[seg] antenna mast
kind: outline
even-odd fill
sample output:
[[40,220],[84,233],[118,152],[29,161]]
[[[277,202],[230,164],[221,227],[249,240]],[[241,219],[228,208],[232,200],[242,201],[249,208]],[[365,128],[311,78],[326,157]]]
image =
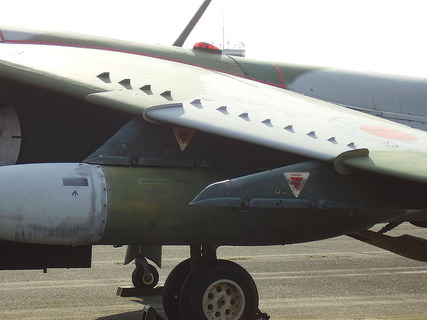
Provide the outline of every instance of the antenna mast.
[[211,2],[213,0],[205,0],[188,24],[181,34],[173,44],[173,46],[182,47],[184,43],[193,29],[200,19]]
[[222,45],[222,49],[225,49],[225,15],[223,10],[223,38]]

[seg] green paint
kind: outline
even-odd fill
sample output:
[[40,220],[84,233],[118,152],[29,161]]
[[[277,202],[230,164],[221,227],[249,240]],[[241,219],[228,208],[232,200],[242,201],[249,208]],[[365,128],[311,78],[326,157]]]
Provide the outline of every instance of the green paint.
[[[323,239],[370,227],[376,223],[397,215],[402,211],[370,209],[327,208],[237,208],[188,206],[189,202],[209,183],[222,180],[233,175],[233,171],[188,168],[132,167],[104,166],[108,189],[108,215],[106,228],[100,244],[126,244],[169,245],[260,245],[283,244]],[[328,186],[327,193],[334,195],[337,188],[341,189],[339,196],[343,198],[349,195],[352,179],[343,182],[335,188],[330,182],[331,178],[323,179],[318,176],[312,187],[306,186],[310,198],[317,199],[322,195],[322,186]],[[268,184],[266,180],[266,186],[264,192],[268,193]],[[361,189],[355,196],[363,193]],[[274,185],[270,193],[274,193]],[[341,176],[336,173],[336,179]]]
[[369,156],[352,158],[343,161],[345,165],[352,167],[382,174],[404,180],[405,181],[412,181],[422,183],[427,183],[427,172],[425,164],[425,154],[421,152],[411,151],[382,151],[370,152]]

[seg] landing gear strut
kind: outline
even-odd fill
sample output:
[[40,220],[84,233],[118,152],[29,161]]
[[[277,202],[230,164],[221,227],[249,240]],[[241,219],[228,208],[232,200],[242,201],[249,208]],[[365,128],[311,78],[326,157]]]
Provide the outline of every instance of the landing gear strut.
[[216,247],[201,247],[191,246],[191,258],[180,263],[169,275],[165,283],[163,293],[163,307],[169,320],[179,320],[254,320],[258,315],[258,292],[254,281],[246,270],[234,262],[216,259]]

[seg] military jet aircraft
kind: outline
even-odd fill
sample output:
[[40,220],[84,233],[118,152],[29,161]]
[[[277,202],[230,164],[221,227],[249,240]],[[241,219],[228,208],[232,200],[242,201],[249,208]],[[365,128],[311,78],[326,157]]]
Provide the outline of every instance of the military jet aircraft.
[[[216,258],[217,247],[226,245],[259,246],[315,241],[345,234],[411,258],[426,261],[425,240],[406,236],[392,238],[383,234],[405,220],[425,228],[427,219],[424,192],[427,179],[426,153],[427,133],[409,126],[425,127],[425,107],[427,84],[425,80],[367,74],[250,60],[222,55],[219,49],[203,43],[197,44],[192,50],[180,48],[181,41],[170,47],[139,44],[98,37],[1,27],[0,32],[0,163],[0,243],[2,269],[21,269],[90,266],[91,245],[129,245],[126,263],[137,260],[132,282],[138,287],[152,288],[158,281],[157,270],[147,259],[161,267],[161,245],[185,245],[190,247],[190,258],[180,263],[169,275],[164,285],[163,306],[169,319],[255,319],[259,313],[257,288],[249,273],[237,264]],[[384,221],[388,223],[384,229],[374,233],[369,228]],[[386,119],[404,122],[407,126]]]

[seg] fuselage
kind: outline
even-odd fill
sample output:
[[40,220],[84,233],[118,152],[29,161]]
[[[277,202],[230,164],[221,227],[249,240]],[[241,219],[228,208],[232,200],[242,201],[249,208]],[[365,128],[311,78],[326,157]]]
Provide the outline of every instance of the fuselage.
[[[185,151],[180,150],[169,127],[164,128],[136,119],[134,115],[93,105],[77,92],[69,92],[67,86],[55,88],[55,93],[18,77],[5,79],[0,76],[0,97],[3,105],[16,111],[21,130],[18,164],[45,163],[42,170],[50,171],[49,163],[66,162],[70,163],[85,162],[92,166],[100,166],[105,186],[87,195],[87,214],[75,224],[67,224],[74,210],[82,215],[82,206],[77,206],[51,225],[26,225],[24,231],[13,213],[21,208],[23,216],[36,222],[30,206],[23,208],[19,202],[0,215],[0,219],[9,220],[11,230],[22,230],[20,234],[9,232],[9,240],[50,244],[54,241],[58,244],[141,244],[257,245],[280,244],[317,240],[368,228],[374,224],[404,213],[403,209],[373,213],[372,208],[368,210],[293,208],[274,208],[234,209],[189,207],[188,203],[208,184],[269,169],[286,166],[308,160],[299,156],[199,132]],[[427,81],[414,79],[341,71],[324,68],[256,61],[222,55],[217,53],[171,47],[144,45],[116,40],[78,36],[27,32],[13,32],[1,29],[1,42],[8,44],[72,47],[111,51],[186,64],[252,80],[287,90],[291,90],[346,106],[371,112],[423,128],[426,109]],[[43,200],[60,190],[74,201],[87,190],[95,190],[89,179],[79,186],[78,181],[56,173],[58,179],[54,180]],[[102,193],[105,200],[105,218],[100,218],[95,230],[103,230],[88,238],[84,225],[94,215],[90,205]],[[44,177],[38,175],[39,167],[28,167],[21,173],[25,178],[34,175],[26,184],[36,184]],[[54,217],[61,201],[54,206],[44,208]],[[277,196],[275,189],[284,190],[289,186],[273,186],[271,192]],[[17,178],[12,195],[22,189]],[[3,167],[0,172],[11,181],[7,168]],[[65,231],[64,237],[54,238],[52,234],[59,235]],[[71,173],[75,165],[71,164],[67,168]],[[51,220],[41,220],[48,224]]]

